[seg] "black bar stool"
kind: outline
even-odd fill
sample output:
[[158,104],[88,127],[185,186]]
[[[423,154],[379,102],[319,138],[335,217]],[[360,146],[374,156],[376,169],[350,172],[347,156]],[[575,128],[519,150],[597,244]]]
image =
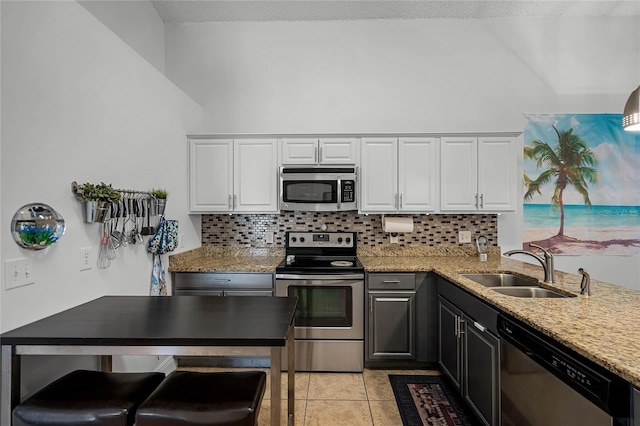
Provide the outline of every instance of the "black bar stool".
[[137,410],[136,419],[136,426],[187,426],[191,425],[206,426],[255,426],[257,422],[260,406],[266,388],[266,373],[261,371],[206,372],[173,371]]
[[136,409],[164,379],[164,373],[118,373],[82,370],[76,370],[60,378],[43,388],[14,408],[12,418],[13,426],[61,426],[65,425],[82,426],[129,426],[134,424]]

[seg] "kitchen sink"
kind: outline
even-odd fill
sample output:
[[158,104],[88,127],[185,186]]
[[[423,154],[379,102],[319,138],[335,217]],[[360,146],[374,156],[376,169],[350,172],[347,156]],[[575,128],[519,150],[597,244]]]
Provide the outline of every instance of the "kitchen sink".
[[459,274],[463,277],[467,278],[487,287],[517,287],[521,286],[534,287],[538,286],[538,280],[534,278],[511,274],[509,273],[471,273],[469,274]]
[[558,298],[573,297],[571,296],[556,292],[555,291],[540,287],[525,287],[522,286],[518,287],[495,287],[491,289],[498,293],[515,297],[528,298]]

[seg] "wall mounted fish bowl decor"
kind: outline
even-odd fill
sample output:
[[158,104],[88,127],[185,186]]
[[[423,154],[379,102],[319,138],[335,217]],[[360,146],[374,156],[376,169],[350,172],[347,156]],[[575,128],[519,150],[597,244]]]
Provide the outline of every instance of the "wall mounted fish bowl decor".
[[11,232],[14,240],[20,247],[30,250],[38,250],[45,249],[59,240],[65,232],[66,227],[65,222],[61,215],[48,205],[41,203],[30,203],[20,208],[13,217],[11,224]]

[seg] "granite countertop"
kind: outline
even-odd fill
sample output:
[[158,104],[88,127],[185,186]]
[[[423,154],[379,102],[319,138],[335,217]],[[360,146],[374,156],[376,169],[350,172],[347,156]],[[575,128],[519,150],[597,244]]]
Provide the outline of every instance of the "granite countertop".
[[[611,371],[640,388],[640,332],[637,327],[640,322],[640,292],[623,287],[592,279],[591,283],[592,297],[579,295],[581,276],[556,270],[556,284],[543,283],[543,270],[540,266],[501,256],[499,247],[490,248],[487,262],[480,262],[473,248],[427,248],[409,249],[400,247],[391,249],[368,248],[359,250],[358,257],[368,272],[434,272],[458,285],[479,298],[531,326]],[[171,256],[169,270],[176,272],[273,272],[284,256],[284,251],[277,249],[240,249],[232,251],[207,247]],[[542,286],[575,296],[564,298],[519,298],[499,294],[459,274],[475,272],[510,272],[537,278]]]
[[169,256],[168,272],[253,272],[274,273],[277,266],[285,258],[284,249],[263,249],[216,247],[200,247],[200,248]]

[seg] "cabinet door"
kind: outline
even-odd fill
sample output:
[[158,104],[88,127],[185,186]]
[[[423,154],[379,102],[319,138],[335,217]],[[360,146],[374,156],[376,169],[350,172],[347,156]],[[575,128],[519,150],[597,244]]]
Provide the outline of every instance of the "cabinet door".
[[429,212],[438,210],[439,193],[438,158],[438,138],[400,138],[398,145],[398,185],[399,199],[398,203],[399,211],[406,212]]
[[361,195],[360,211],[364,213],[389,212],[397,211],[398,196],[397,189],[397,138],[363,138],[361,144],[361,177],[360,181]]
[[516,207],[517,187],[516,183],[517,172],[516,143],[514,138],[504,137],[480,137],[478,141],[478,178],[479,210],[492,211],[514,211]]
[[487,329],[470,318],[464,316],[465,331],[464,335],[464,378],[463,395],[484,424],[490,426],[499,426],[499,400],[500,396],[499,371],[500,342],[498,338],[489,333]]
[[322,164],[356,164],[357,143],[357,139],[353,138],[328,138],[319,140],[319,162]]
[[442,211],[477,211],[477,137],[442,137],[440,145],[441,161],[440,186],[441,190],[440,195],[441,202],[440,207]]
[[232,165],[233,161],[233,140],[189,140],[189,207],[191,212],[228,212],[232,210],[233,179]]
[[273,139],[245,139],[234,141],[234,188],[233,203],[235,212],[257,212],[266,213],[278,211],[277,171],[277,141]]
[[291,164],[296,165],[315,164],[318,162],[318,139],[308,138],[288,138],[282,140],[282,164]]
[[462,371],[461,354],[461,346],[458,332],[460,327],[461,311],[441,297],[438,298],[438,318],[439,330],[438,334],[439,344],[439,353],[438,358],[439,364],[445,374],[449,376],[458,390],[461,390],[461,375]]
[[410,292],[369,292],[369,339],[368,359],[415,359],[415,291]]

